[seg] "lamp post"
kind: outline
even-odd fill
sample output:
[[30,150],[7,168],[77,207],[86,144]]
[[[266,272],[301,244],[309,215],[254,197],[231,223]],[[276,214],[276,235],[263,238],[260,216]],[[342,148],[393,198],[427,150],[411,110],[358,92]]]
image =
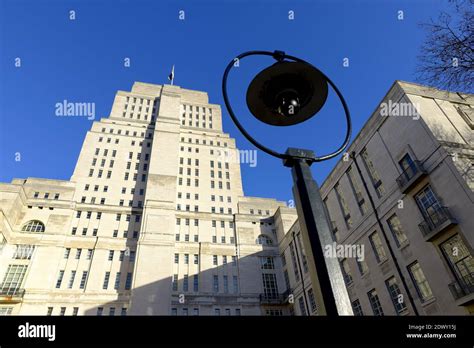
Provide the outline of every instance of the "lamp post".
[[[315,261],[307,263],[316,298],[322,307],[317,311],[321,314],[330,316],[345,315],[353,315],[352,309],[340,264],[337,258],[324,256],[323,247],[333,243],[332,232],[317,183],[313,178],[310,168],[311,164],[332,158],[343,152],[349,142],[351,131],[351,125],[349,109],[342,95],[332,81],[318,69],[302,59],[288,55],[281,51],[249,51],[239,55],[228,64],[223,75],[222,88],[224,102],[233,122],[245,137],[257,148],[283,161],[284,166],[291,168],[294,183],[293,190],[303,243],[308,259]],[[273,57],[277,62],[260,72],[250,83],[246,96],[247,107],[258,120],[273,126],[290,126],[306,121],[315,115],[326,102],[329,84],[338,96],[344,109],[347,123],[347,132],[343,143],[337,150],[327,155],[317,156],[310,150],[289,147],[285,153],[279,153],[261,144],[247,132],[236,117],[230,104],[227,92],[227,81],[229,73],[236,61],[252,55],[263,55]]]

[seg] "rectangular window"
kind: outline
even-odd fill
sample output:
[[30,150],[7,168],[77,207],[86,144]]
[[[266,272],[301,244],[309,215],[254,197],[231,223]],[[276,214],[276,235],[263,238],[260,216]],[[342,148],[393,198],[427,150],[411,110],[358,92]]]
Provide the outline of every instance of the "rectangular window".
[[399,288],[395,277],[390,277],[385,283],[391,298],[392,302],[397,313],[398,314],[399,314],[405,311],[407,307],[404,301],[404,298]]
[[194,275],[193,278],[193,290],[194,292],[198,292],[199,290],[199,280],[198,275]]
[[110,272],[106,272],[104,277],[103,288],[105,290],[107,290],[109,282],[110,276]]
[[441,205],[437,197],[434,193],[430,185],[428,185],[415,195],[415,199],[420,210],[424,218],[432,225],[437,226],[437,219],[439,219],[439,214],[436,214],[441,210]]
[[229,292],[228,285],[228,277],[229,276],[225,275],[223,277],[224,293],[228,293]]
[[72,289],[74,282],[76,273],[75,269],[74,271],[71,271],[71,274],[70,279],[68,284],[68,288],[71,289]]
[[290,248],[290,252],[292,260],[292,264],[294,272],[294,273],[297,283],[300,279],[300,274],[298,269],[298,265],[296,255],[294,248],[293,242],[290,242],[289,246]]
[[317,307],[314,295],[313,289],[309,289],[307,293],[308,293],[309,302],[310,304],[312,313],[316,312],[317,308]]
[[306,308],[304,301],[304,298],[302,297],[300,297],[298,303],[299,301],[299,306],[300,312],[302,316],[306,316],[307,315]]
[[273,257],[260,257],[261,270],[262,269],[274,269],[274,262]]
[[369,292],[368,293],[369,302],[370,302],[373,312],[375,316],[383,316],[384,314],[378,297],[377,293],[375,289],[374,289]]
[[344,219],[348,230],[352,227],[352,221],[350,212],[344,196],[339,184],[338,182],[334,187],[334,188],[339,205],[343,214]]
[[239,287],[238,278],[237,276],[233,276],[233,293],[237,294],[239,291]]
[[385,190],[381,180],[371,160],[370,159],[366,149],[365,147],[361,152],[361,156],[363,160],[364,165],[371,179],[374,188],[379,198],[385,193]]
[[369,238],[372,248],[373,248],[376,259],[379,263],[387,259],[386,253],[379,235],[377,232],[375,232],[369,236]]
[[26,272],[28,265],[9,265],[5,274],[3,281],[0,285],[0,287],[7,295],[11,295],[16,294],[17,290],[21,288]]
[[132,274],[133,273],[129,272],[127,274],[125,286],[125,290],[130,290],[132,281]]
[[121,272],[116,272],[116,275],[114,285],[114,289],[117,290],[118,290],[120,286],[120,282]]
[[351,271],[347,259],[343,259],[341,262],[341,268],[346,285],[348,285],[352,284],[353,280],[351,273]]
[[474,263],[473,258],[468,248],[459,234],[457,234],[440,244],[440,247],[443,255],[454,274],[458,284],[453,284],[467,293],[469,293],[469,289],[474,286]]
[[56,288],[60,288],[61,286],[62,280],[64,276],[64,270],[60,270],[59,273],[56,284]]
[[173,291],[177,291],[178,289],[178,274],[174,274],[173,276],[172,285],[172,289]]
[[348,171],[347,172],[348,179],[353,193],[355,197],[360,210],[362,216],[363,216],[367,213],[368,209],[367,208],[367,204],[363,196],[361,188],[357,180],[354,172],[352,167],[349,167]]
[[88,274],[88,271],[83,271],[80,283],[80,287],[78,288],[83,289],[85,288],[85,286]]
[[426,278],[422,269],[420,265],[417,261],[408,266],[409,272],[412,280],[415,286],[421,301],[424,302],[432,298],[433,296],[431,289]]
[[352,305],[354,316],[362,316],[364,315],[362,309],[359,299],[357,299],[352,302]]
[[360,260],[358,259],[360,258],[356,258],[356,262],[360,273],[362,275],[366,274],[369,270],[367,264],[364,259]]
[[278,294],[278,290],[277,286],[276,275],[272,273],[263,273],[262,276],[264,295],[266,298],[273,299],[277,298]]
[[183,291],[186,292],[188,291],[189,287],[188,279],[188,275],[186,275],[188,274],[184,275],[183,282]]
[[[16,248],[15,252],[13,256],[13,259],[24,260],[30,260],[35,249],[35,245],[17,245]],[[67,258],[66,255],[65,253],[65,258]],[[0,246],[1,248],[1,243]],[[66,251],[67,253],[67,248]]]
[[404,232],[399,219],[397,215],[393,214],[387,221],[387,223],[398,247],[399,247],[408,241],[407,237]]
[[214,275],[213,278],[213,289],[214,293],[220,292],[219,291],[219,280],[217,275]]

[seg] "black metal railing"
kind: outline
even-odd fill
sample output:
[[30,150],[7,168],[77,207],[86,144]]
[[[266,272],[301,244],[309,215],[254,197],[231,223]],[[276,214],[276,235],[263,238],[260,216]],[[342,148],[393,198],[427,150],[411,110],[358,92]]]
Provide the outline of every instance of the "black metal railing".
[[447,207],[440,206],[433,212],[429,215],[425,216],[425,219],[418,225],[423,235],[425,236],[436,230],[441,226],[450,220],[452,223],[456,223],[456,221]]
[[426,172],[423,167],[421,162],[417,160],[414,160],[410,166],[404,170],[400,176],[396,179],[398,185],[401,190],[405,189],[412,179],[419,175],[419,174],[426,173]]
[[260,294],[260,303],[265,304],[284,304],[287,302],[288,298],[291,293],[292,292],[288,290],[281,294],[275,293],[266,293]]
[[471,273],[466,275],[461,278],[458,278],[458,280],[450,284],[449,283],[449,288],[455,299],[457,300],[461,298],[470,294],[474,293],[474,273]]

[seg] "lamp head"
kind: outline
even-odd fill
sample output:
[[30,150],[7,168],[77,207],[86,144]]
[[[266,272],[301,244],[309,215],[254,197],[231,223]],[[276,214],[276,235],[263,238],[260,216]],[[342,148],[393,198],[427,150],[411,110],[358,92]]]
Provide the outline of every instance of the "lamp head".
[[325,78],[319,71],[309,64],[301,62],[296,62],[280,61],[267,68],[262,71],[253,79],[248,88],[246,98],[248,107],[252,114],[259,120],[267,124],[278,126],[289,126],[297,124],[310,118],[320,110],[326,101],[328,93],[328,86]]

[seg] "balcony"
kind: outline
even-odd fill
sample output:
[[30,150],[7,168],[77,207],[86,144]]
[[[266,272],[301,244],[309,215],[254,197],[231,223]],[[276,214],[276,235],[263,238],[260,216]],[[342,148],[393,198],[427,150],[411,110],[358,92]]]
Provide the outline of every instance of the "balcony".
[[449,283],[449,288],[455,300],[457,305],[462,306],[468,305],[474,302],[474,273],[471,273],[450,284]]
[[426,217],[424,221],[419,224],[419,227],[424,237],[425,241],[429,242],[433,239],[440,233],[457,224],[456,219],[452,215],[450,211],[447,207],[438,207],[433,213]]
[[406,193],[418,183],[422,179],[428,174],[419,160],[413,161],[413,165],[404,170],[402,174],[396,179],[398,185],[402,193]]
[[260,294],[260,303],[263,305],[283,305],[287,303],[288,301],[288,297],[290,293],[290,291],[286,291],[285,293],[281,294]]
[[23,298],[25,291],[24,289],[12,288],[0,288],[0,303],[7,304],[12,304],[21,302]]

